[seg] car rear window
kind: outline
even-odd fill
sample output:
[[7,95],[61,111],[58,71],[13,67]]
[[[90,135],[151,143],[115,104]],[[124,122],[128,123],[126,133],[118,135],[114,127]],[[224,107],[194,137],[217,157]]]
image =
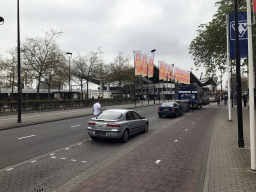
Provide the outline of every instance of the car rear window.
[[173,107],[174,103],[164,103],[160,106],[163,107]]
[[121,118],[123,114],[119,112],[109,111],[104,111],[99,115],[98,114],[97,119],[112,120],[116,120]]

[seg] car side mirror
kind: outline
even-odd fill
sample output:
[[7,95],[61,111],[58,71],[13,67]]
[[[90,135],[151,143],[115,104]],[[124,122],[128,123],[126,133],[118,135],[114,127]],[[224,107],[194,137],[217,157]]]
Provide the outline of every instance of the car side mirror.
[[142,118],[141,116],[141,119],[145,119],[144,115]]

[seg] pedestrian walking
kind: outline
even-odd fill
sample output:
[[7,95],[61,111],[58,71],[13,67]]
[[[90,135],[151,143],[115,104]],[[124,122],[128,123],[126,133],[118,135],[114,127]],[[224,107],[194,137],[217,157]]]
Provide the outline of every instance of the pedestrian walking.
[[244,94],[243,97],[244,107],[246,107],[246,104],[248,99],[246,94]]
[[93,109],[94,113],[94,117],[98,116],[100,114],[101,110],[100,100],[98,99],[96,103],[94,104]]

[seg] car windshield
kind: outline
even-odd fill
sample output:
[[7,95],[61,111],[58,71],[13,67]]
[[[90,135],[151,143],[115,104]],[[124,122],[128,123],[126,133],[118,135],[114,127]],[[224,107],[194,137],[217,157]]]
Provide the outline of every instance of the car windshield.
[[173,107],[174,105],[174,103],[164,103],[160,106],[163,107]]
[[121,118],[123,114],[121,112],[111,111],[104,111],[95,118],[99,119],[112,120],[116,120]]

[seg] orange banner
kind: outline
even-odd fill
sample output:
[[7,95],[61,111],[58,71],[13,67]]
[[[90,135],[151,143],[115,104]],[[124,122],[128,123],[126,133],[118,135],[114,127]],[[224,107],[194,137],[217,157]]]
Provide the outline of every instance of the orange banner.
[[148,68],[147,63],[147,54],[143,54],[141,55],[142,57],[142,75],[143,77],[147,76],[147,69],[148,71],[147,66]]
[[164,70],[164,62],[163,61],[159,61],[159,80],[164,80],[165,79]]
[[172,65],[171,67],[171,79],[174,80],[174,75],[175,75],[174,71],[174,67]]
[[134,59],[135,71],[135,75],[142,75],[142,71],[141,56],[141,51],[134,51]]
[[154,57],[153,56],[149,56],[151,57],[148,57],[148,78],[153,77],[154,67],[154,63],[153,65],[154,61]]
[[180,82],[179,68],[177,66],[175,69],[175,82]]

